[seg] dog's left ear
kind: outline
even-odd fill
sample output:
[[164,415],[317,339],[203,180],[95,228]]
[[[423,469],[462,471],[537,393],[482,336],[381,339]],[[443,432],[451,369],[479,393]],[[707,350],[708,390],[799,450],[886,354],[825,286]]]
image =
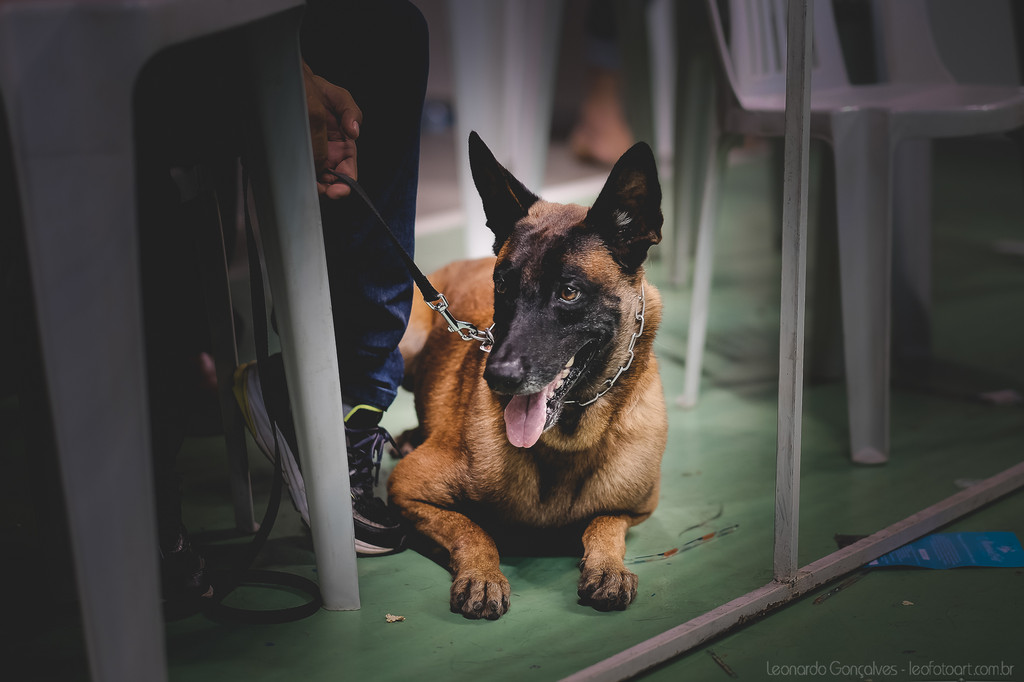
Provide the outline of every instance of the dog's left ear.
[[585,224],[601,236],[617,262],[628,272],[634,272],[644,261],[651,246],[660,242],[663,219],[661,208],[662,195],[653,152],[646,143],[639,142],[625,152],[615,165],[597,199],[587,214]]

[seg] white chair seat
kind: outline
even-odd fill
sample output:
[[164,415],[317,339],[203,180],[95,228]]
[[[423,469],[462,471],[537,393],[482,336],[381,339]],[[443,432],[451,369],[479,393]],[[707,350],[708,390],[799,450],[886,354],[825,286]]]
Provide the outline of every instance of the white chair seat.
[[[877,84],[814,90],[811,96],[812,120],[812,135],[823,135],[833,116],[875,109],[890,117],[903,137],[937,138],[1002,132],[1014,128],[1024,112],[1024,89],[999,86],[954,84],[950,85]],[[785,103],[785,93],[751,94],[740,97],[742,110],[729,111],[727,129],[746,134],[781,135]]]

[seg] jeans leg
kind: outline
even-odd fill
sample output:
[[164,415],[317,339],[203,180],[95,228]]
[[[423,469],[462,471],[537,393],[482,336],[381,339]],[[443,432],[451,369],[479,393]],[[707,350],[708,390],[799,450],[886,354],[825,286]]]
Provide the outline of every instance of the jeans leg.
[[[316,74],[350,91],[364,115],[357,144],[359,181],[404,247],[412,255],[419,158],[420,122],[427,75],[428,49],[426,23],[417,9],[405,0],[313,1],[309,3],[302,31],[303,56]],[[354,196],[340,201],[322,201],[321,208],[342,379],[348,401],[386,408],[392,403],[402,379],[403,363],[397,348],[407,324],[413,293],[412,280],[395,249],[368,210]]]

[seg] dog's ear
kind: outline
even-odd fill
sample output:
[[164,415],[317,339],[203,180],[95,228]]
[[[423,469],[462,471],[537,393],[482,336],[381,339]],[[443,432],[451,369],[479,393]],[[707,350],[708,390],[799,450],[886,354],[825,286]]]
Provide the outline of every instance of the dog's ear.
[[615,165],[597,199],[589,211],[585,220],[587,227],[597,232],[605,242],[615,259],[626,272],[633,272],[643,263],[651,246],[660,242],[663,217],[661,210],[662,195],[653,152],[646,143],[639,142],[625,152]]
[[471,132],[469,138],[469,153],[471,169],[474,182],[481,197],[488,225],[495,235],[494,251],[496,255],[511,233],[516,223],[528,214],[530,206],[539,199],[498,162],[476,132]]

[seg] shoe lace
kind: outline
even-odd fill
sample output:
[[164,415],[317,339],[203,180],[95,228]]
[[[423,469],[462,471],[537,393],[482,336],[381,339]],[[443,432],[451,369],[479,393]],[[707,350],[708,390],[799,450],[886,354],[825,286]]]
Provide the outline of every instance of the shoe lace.
[[348,440],[348,453],[350,484],[353,495],[364,496],[372,493],[372,489],[379,481],[379,475],[384,447],[387,442],[397,449],[397,445],[391,435],[382,427],[378,426],[367,429],[357,429],[346,426],[346,433]]

